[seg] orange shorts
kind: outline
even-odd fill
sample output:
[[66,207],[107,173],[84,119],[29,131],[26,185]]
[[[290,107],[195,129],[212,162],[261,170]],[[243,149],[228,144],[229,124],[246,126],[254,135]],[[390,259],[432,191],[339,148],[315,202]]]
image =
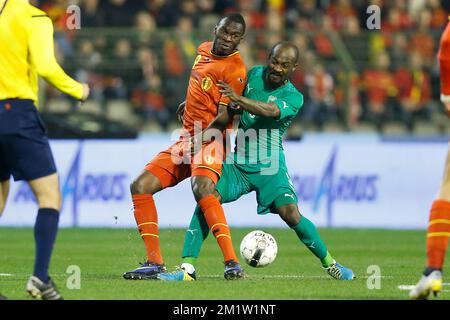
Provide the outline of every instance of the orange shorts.
[[220,141],[214,141],[208,144],[202,145],[201,149],[193,156],[190,155],[190,147],[189,142],[179,140],[166,150],[159,153],[145,166],[145,170],[150,172],[156,176],[159,180],[163,189],[177,184],[190,176],[206,176],[212,179],[216,184],[222,174],[222,165],[224,158],[224,144]]

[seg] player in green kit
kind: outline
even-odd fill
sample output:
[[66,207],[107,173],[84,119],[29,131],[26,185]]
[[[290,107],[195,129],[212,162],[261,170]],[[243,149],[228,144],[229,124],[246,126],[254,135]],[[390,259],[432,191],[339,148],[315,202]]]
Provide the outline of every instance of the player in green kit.
[[[300,214],[297,204],[298,200],[286,166],[282,144],[282,137],[292,120],[298,113],[303,103],[303,97],[288,79],[298,65],[299,52],[296,46],[287,42],[275,44],[270,53],[267,66],[255,66],[248,73],[248,79],[242,96],[238,95],[227,83],[220,84],[222,94],[230,98],[233,104],[228,107],[243,110],[236,139],[236,148],[234,154],[229,155],[223,166],[222,176],[216,186],[216,196],[223,203],[231,202],[252,191],[256,191],[258,206],[258,214],[276,213],[293,229],[300,240],[319,260],[329,275],[338,280],[353,280],[353,271],[337,263],[330,254],[312,222]],[[186,234],[182,253],[183,261],[180,269],[170,273],[159,273],[158,278],[162,280],[177,281],[188,281],[196,279],[195,266],[202,244],[209,232],[208,226],[199,207],[197,206]]]

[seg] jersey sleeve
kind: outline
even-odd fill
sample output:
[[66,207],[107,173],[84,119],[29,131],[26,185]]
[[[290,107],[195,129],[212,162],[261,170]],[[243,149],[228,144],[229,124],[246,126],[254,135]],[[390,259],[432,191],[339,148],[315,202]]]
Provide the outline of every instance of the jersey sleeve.
[[81,99],[83,95],[83,89],[82,84],[76,81],[66,74],[57,62],[54,53],[53,25],[49,17],[45,15],[33,15],[30,20],[29,39],[29,49],[31,61],[38,75],[42,77],[52,85],[61,91],[77,99]]
[[280,115],[278,119],[279,120],[283,120],[291,118],[296,116],[300,108],[302,107],[303,103],[303,95],[299,94],[295,95],[284,97],[281,99],[276,99],[274,102],[278,107],[280,111]]
[[[234,71],[229,73],[225,75],[224,80],[227,83],[232,87],[234,91],[240,95],[242,95],[246,82],[247,78],[247,74],[246,70],[245,65],[242,64],[241,66],[237,67]],[[230,102],[229,98],[222,95],[219,101],[219,104],[226,105]]]

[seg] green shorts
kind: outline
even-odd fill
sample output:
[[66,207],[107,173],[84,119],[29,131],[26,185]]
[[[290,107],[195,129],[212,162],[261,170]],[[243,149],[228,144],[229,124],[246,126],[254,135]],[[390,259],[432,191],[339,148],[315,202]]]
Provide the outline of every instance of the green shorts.
[[298,199],[294,187],[285,166],[281,166],[275,175],[263,175],[259,172],[247,172],[237,165],[233,163],[224,162],[222,170],[222,174],[215,188],[221,196],[223,203],[233,202],[242,196],[252,191],[256,191],[258,207],[257,210],[258,214],[266,214],[271,212],[275,213],[275,209],[283,205],[292,204],[298,204]]

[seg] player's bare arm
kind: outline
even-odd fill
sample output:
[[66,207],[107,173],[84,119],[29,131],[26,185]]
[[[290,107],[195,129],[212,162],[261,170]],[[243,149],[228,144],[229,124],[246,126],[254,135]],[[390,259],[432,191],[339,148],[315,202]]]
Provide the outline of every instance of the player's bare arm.
[[275,103],[268,103],[247,98],[238,94],[232,89],[230,85],[222,81],[219,81],[218,86],[222,89],[218,90],[227,97],[230,98],[231,102],[238,105],[243,109],[247,111],[252,114],[267,117],[279,118],[280,114],[280,111],[278,107]]
[[226,127],[233,119],[233,113],[229,110],[227,106],[219,104],[217,117],[212,121],[208,127],[204,129],[201,133],[191,138],[191,142],[192,150],[193,151],[194,146],[201,142],[201,144],[206,144],[212,141],[212,137],[215,137],[214,133],[218,131],[222,132]]

